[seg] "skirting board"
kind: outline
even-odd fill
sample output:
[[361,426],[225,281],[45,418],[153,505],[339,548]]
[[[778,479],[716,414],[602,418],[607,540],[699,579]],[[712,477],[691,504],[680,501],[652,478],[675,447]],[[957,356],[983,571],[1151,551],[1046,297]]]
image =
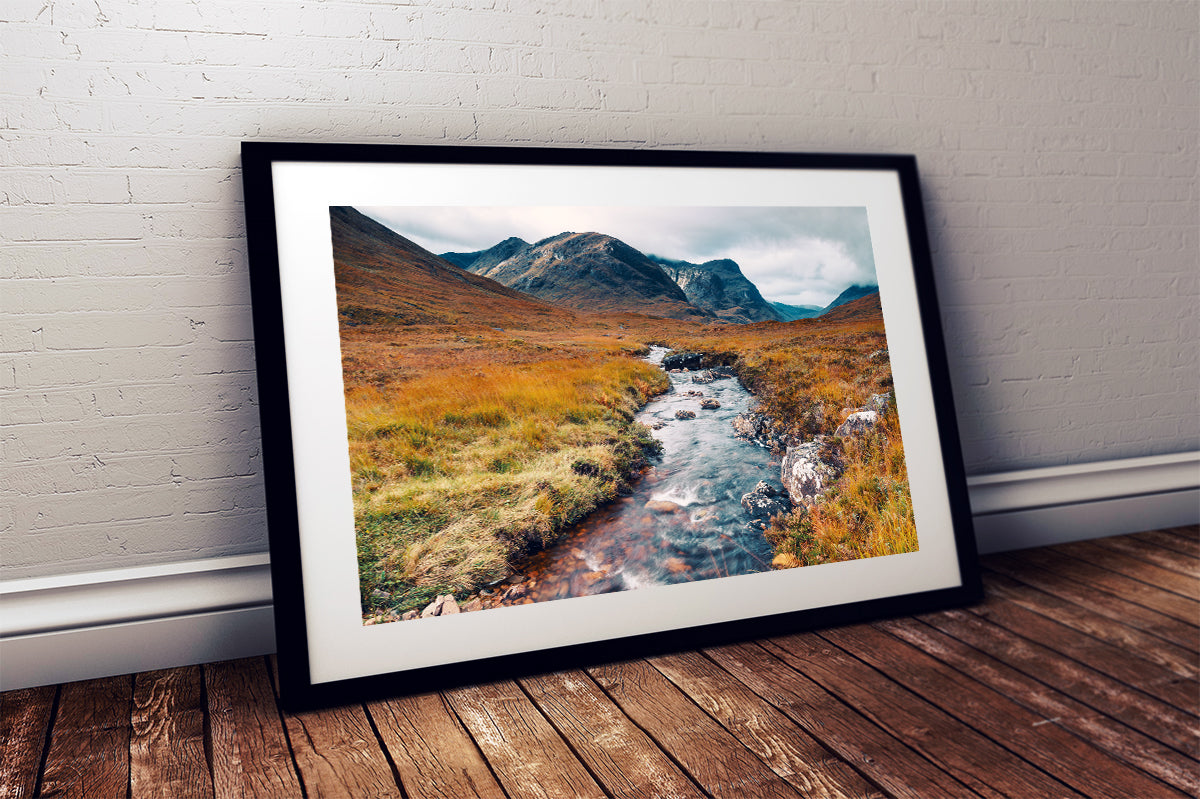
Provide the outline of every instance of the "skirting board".
[[[266,553],[110,571],[0,582],[0,691],[265,654],[275,651],[269,567]],[[1169,527],[1200,523],[1200,451],[1170,455],[978,476],[968,480],[978,548],[983,554]]]

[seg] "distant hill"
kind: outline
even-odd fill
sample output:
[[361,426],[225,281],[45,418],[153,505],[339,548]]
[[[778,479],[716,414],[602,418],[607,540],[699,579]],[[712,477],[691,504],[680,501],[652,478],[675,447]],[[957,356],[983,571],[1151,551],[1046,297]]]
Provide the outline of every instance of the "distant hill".
[[727,321],[737,323],[750,323],[769,320],[784,321],[771,304],[765,301],[755,285],[743,275],[738,264],[730,259],[720,259],[697,264],[650,255],[649,259],[657,264],[684,292],[688,300],[694,305]]
[[[649,257],[612,236],[593,232],[581,233],[565,232],[520,249],[504,260],[477,258],[467,268],[471,272],[556,305],[589,312],[629,312],[687,320],[702,321],[713,317],[690,302],[685,292]],[[502,243],[482,253],[489,253],[506,244]]]
[[469,253],[456,253],[452,252],[442,253],[441,257],[462,268],[478,273],[482,272],[521,251],[530,247],[529,243],[518,237],[511,237],[487,249]]
[[769,302],[782,321],[793,321],[797,319],[813,318],[819,315],[824,310],[821,306],[805,305],[802,306],[790,305],[778,302]]
[[401,325],[464,322],[509,326],[518,323],[525,327],[567,323],[574,315],[488,279],[463,270],[350,207],[330,207],[330,216],[339,320],[343,326],[376,325]]
[[820,315],[823,316],[833,309],[864,296],[874,293],[878,293],[878,285],[856,285],[850,286],[840,294],[828,305],[821,311]]
[[879,293],[876,289],[865,295],[851,300],[823,313],[814,321],[823,322],[877,322],[882,324],[882,313]]

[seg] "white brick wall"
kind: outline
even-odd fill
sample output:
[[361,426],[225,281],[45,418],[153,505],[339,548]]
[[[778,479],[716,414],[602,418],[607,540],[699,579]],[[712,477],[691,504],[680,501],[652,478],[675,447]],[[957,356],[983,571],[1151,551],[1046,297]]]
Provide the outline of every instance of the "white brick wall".
[[262,550],[265,534],[238,159],[241,139],[677,147],[915,153],[919,156],[969,472],[980,473],[1181,451],[1200,447],[1197,168],[1200,6],[1195,2],[821,2],[698,0],[440,0],[404,6],[373,0],[203,0],[4,0],[0,13],[0,416],[3,469],[0,503],[0,577],[32,576]]

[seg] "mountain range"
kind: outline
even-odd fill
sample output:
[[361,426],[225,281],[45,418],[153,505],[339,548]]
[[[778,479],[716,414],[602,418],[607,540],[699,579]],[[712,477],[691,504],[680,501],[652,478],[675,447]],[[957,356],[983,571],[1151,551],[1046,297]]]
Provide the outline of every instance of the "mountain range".
[[482,251],[435,254],[350,207],[330,207],[339,313],[345,324],[383,323],[420,324],[470,320],[507,326],[519,320],[527,325],[558,324],[577,311],[593,313],[634,313],[700,322],[746,323],[814,318],[859,298],[878,292],[875,286],[850,286],[825,308],[769,303],[732,259],[718,259],[698,264],[646,254],[611,236],[593,232],[565,232],[531,244],[514,236]]
[[604,233],[565,233],[531,244],[514,236],[480,252],[443,252],[440,257],[468,271],[552,303],[584,311],[626,311],[684,319],[746,323],[814,318],[850,301],[877,291],[875,286],[852,285],[827,306],[794,306],[765,300],[757,288],[731,259],[717,259],[698,264],[641,252]]
[[456,259],[468,271],[556,305],[592,312],[633,312],[686,320],[702,321],[712,315],[691,303],[683,290],[649,257],[612,236],[591,232],[584,233],[564,232],[519,249],[521,239],[509,239],[470,258],[471,254],[449,253],[442,256],[448,260]]

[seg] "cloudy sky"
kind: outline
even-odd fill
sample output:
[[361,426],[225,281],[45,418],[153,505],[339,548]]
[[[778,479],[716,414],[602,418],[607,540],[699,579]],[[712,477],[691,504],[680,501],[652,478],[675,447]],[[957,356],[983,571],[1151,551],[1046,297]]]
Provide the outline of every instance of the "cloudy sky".
[[433,253],[482,251],[513,235],[531,243],[566,231],[606,233],[645,253],[696,263],[731,257],[767,300],[797,305],[826,305],[851,284],[877,284],[865,208],[755,207],[362,207],[358,209]]

